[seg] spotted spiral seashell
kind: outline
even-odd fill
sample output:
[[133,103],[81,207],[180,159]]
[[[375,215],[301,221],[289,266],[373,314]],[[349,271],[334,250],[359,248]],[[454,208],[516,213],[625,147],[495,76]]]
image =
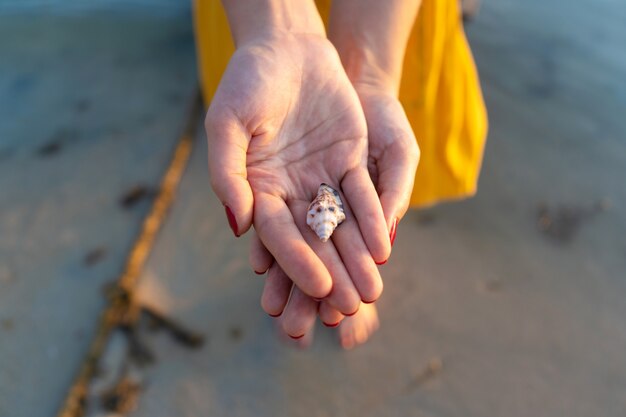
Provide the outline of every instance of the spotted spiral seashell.
[[345,215],[342,202],[339,193],[329,185],[322,183],[319,188],[316,198],[310,204],[307,211],[307,223],[311,228],[315,232],[322,242],[326,242],[330,237],[337,226],[343,222]]

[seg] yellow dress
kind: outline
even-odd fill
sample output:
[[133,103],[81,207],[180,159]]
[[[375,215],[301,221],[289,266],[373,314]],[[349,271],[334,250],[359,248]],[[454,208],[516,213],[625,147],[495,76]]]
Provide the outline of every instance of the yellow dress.
[[[411,207],[423,207],[445,200],[464,198],[475,194],[487,132],[487,117],[476,70],[464,32],[458,8],[458,0],[423,0],[407,46],[399,97],[416,136],[421,152],[421,160],[416,173],[414,189],[411,198]],[[226,15],[219,0],[195,0],[194,11],[194,20],[200,80],[205,103],[209,103],[219,83],[222,74],[234,50]],[[330,0],[317,0],[318,8],[326,23],[330,7]]]

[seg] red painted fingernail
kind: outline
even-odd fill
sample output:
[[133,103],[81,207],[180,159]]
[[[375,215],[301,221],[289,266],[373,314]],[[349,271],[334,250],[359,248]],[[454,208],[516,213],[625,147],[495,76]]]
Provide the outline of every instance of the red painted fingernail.
[[255,274],[260,275],[262,275],[266,273],[267,271],[268,270],[260,272],[255,270],[254,269]]
[[300,338],[304,337],[304,334],[303,334],[299,336],[295,336],[289,335],[289,337],[295,340],[302,339]]
[[224,206],[227,217],[229,225],[231,228],[236,237],[237,237],[241,236],[238,234],[238,228],[235,216],[234,215],[230,208],[226,205]]
[[345,314],[344,312],[344,316],[350,317],[355,315],[359,310],[358,308],[357,310],[352,313],[348,314]]
[[390,235],[391,246],[393,246],[396,236],[396,231],[398,223],[398,218],[395,218],[392,224]]
[[324,322],[322,322],[324,326],[331,328],[337,327],[340,323],[341,322],[339,322],[332,324],[328,324]]
[[376,265],[382,265],[386,264],[388,260],[385,260],[381,262],[376,262],[375,260]]
[[375,300],[369,301],[361,300],[364,304],[371,304],[378,300]]
[[269,316],[274,318],[279,317],[282,313],[282,312],[277,314],[276,315],[268,313]]

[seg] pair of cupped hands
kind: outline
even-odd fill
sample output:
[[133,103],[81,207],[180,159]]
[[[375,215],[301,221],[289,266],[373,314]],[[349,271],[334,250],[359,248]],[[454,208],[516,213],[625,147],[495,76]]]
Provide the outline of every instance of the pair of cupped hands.
[[[347,75],[337,50],[324,35],[276,31],[238,45],[209,108],[205,123],[208,140],[209,169],[212,188],[225,207],[227,218],[235,235],[240,236],[254,226],[250,252],[251,267],[259,274],[267,273],[261,303],[266,313],[279,319],[282,329],[293,338],[298,338],[310,331],[318,315],[322,322],[331,327],[357,312],[361,304],[375,302],[382,293],[383,283],[378,267],[389,259],[398,223],[407,210],[419,156],[416,140],[393,88]],[[320,183],[327,183],[340,192],[347,218],[324,244],[306,223],[307,207],[316,195]]]

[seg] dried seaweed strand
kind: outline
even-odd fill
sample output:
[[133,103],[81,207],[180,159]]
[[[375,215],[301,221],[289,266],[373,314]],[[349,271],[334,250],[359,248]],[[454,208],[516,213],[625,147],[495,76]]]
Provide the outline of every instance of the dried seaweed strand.
[[199,91],[197,91],[192,102],[185,127],[176,147],[170,163],[163,177],[155,199],[147,216],[144,220],[141,230],[128,255],[125,266],[117,282],[117,288],[122,291],[115,291],[111,297],[108,306],[103,312],[93,340],[80,368],[79,372],[67,395],[57,417],[79,417],[84,415],[86,397],[89,385],[96,372],[97,363],[105,348],[112,330],[128,319],[129,311],[132,307],[128,297],[138,280],[154,243],[157,234],[166,217],[169,208],[173,202],[176,190],[188,161],[192,146],[194,134],[202,107]]

